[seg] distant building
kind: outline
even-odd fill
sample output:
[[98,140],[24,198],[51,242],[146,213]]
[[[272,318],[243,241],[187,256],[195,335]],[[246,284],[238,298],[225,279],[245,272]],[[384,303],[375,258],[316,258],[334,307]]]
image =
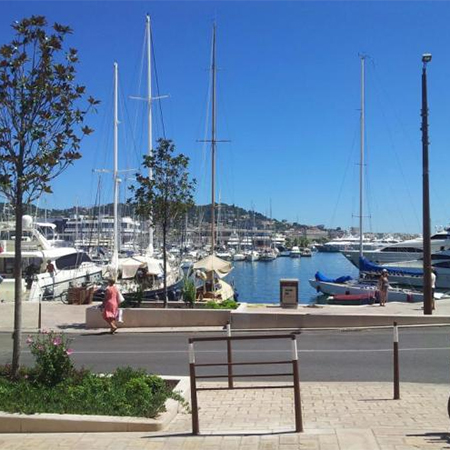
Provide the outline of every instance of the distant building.
[[310,240],[316,240],[326,238],[329,236],[328,231],[321,229],[317,227],[312,227],[314,228],[309,228],[305,229],[304,234],[305,237]]

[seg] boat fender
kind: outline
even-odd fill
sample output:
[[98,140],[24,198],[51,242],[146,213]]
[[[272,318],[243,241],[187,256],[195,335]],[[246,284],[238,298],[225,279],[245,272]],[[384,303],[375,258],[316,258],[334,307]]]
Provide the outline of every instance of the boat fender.
[[350,291],[347,290],[345,293],[345,295],[350,295]]
[[406,300],[408,301],[406,302],[413,303],[413,295],[411,294],[407,294]]
[[321,292],[321,290],[320,286],[317,286],[316,288],[316,292],[319,293]]

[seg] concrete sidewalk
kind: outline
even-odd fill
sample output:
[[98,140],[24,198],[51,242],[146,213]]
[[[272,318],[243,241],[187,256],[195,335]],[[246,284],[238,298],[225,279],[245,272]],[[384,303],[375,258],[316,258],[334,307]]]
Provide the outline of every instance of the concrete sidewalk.
[[[275,328],[307,328],[309,323],[313,326],[335,326],[355,327],[369,325],[385,325],[397,320],[401,323],[450,324],[450,299],[437,300],[437,307],[432,316],[424,316],[421,303],[389,303],[383,308],[377,305],[351,306],[325,305],[311,306],[299,304],[298,309],[283,309],[276,305],[252,304],[241,304],[239,310],[232,313],[232,326],[237,325],[235,329],[270,329],[272,324],[276,324]],[[42,302],[42,329],[51,329],[63,331],[69,333],[81,333],[94,331],[85,329],[86,309],[93,305],[66,305],[59,302]],[[121,328],[120,332],[184,332],[212,331],[223,330],[220,326],[205,326],[201,327],[187,327]],[[25,332],[32,332],[38,329],[39,304],[24,302],[23,307],[23,328]],[[0,332],[9,332],[13,330],[14,316],[14,305],[10,303],[0,303]]]
[[[55,449],[78,450],[82,448],[104,450],[158,449],[163,450],[292,450],[296,449],[323,450],[401,450],[450,448],[449,420],[446,410],[449,391],[448,386],[438,385],[405,383],[401,384],[401,400],[392,400],[392,383],[301,383],[304,433],[294,433],[293,389],[238,390],[228,391],[204,391],[199,393],[199,407],[200,436],[191,436],[191,415],[186,413],[179,414],[166,431],[151,433],[95,433],[14,435],[0,435],[0,449]],[[203,387],[212,384],[202,383]]]

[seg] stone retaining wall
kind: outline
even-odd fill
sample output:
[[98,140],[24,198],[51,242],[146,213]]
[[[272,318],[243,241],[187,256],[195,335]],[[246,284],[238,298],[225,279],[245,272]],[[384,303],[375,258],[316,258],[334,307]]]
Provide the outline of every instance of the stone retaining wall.
[[[119,327],[125,328],[148,327],[192,327],[215,326],[225,326],[231,318],[231,310],[213,310],[172,309],[125,308],[123,311],[123,323],[119,323]],[[102,317],[100,309],[96,307],[86,308],[86,328],[108,328],[108,326]]]

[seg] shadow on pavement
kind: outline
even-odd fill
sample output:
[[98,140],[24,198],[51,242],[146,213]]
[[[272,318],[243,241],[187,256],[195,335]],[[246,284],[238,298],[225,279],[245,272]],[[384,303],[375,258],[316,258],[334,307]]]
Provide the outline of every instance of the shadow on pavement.
[[[446,432],[437,432],[418,434],[409,434],[406,436],[411,437],[421,437],[425,439],[429,445],[430,444],[440,443],[443,444],[450,444],[450,435],[449,433],[445,431]],[[440,448],[445,449],[450,449],[450,445]]]
[[[79,336],[81,337],[96,336],[111,335],[111,332],[108,330],[104,330],[106,331],[99,331],[87,333],[85,333]],[[116,333],[115,335],[117,335]]]
[[62,330],[69,329],[85,329],[85,323],[74,323],[70,324],[62,324],[57,326],[57,328]]
[[243,431],[217,432],[205,432],[195,435],[190,432],[183,432],[177,433],[177,432],[165,434],[155,434],[141,437],[147,439],[159,438],[182,437],[196,437],[200,438],[207,437],[225,437],[236,436],[240,437],[251,436],[279,435],[292,434],[297,434],[293,428],[292,430],[276,431],[247,432]]

